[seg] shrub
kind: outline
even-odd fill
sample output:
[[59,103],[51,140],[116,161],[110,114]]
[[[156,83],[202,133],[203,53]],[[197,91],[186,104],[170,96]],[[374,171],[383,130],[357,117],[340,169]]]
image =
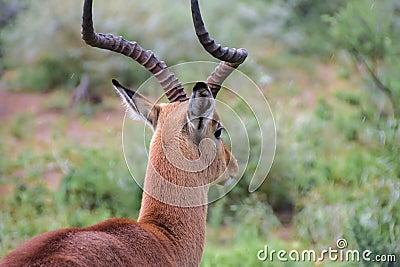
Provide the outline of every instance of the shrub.
[[[368,191],[370,197],[365,199],[357,206],[354,218],[350,221],[351,228],[351,233],[355,240],[360,251],[368,250],[372,251],[371,260],[377,255],[395,255],[398,263],[400,256],[400,198],[399,194],[400,190],[400,182],[396,179],[391,179],[383,178],[375,181]],[[395,266],[395,262],[384,262],[379,266]],[[363,262],[367,266],[373,266],[372,262]]]
[[[4,64],[6,68],[17,73],[16,77],[10,79],[14,88],[21,88],[25,90],[47,91],[59,86],[75,87],[83,72],[89,75],[93,88],[111,87],[110,79],[117,75],[125,83],[134,86],[140,85],[146,78],[150,76],[148,72],[128,58],[89,47],[84,44],[80,35],[82,5],[81,1],[70,1],[59,3],[49,0],[32,1],[27,9],[21,12],[14,23],[1,31],[4,53]],[[182,4],[172,5],[168,2],[151,1],[146,2],[117,0],[111,5],[103,1],[94,1],[94,15],[95,27],[99,32],[112,33],[116,35],[122,35],[129,40],[134,40],[141,44],[144,48],[153,50],[159,58],[165,60],[169,66],[189,60],[197,60],[212,59],[199,45],[191,26],[190,8],[188,4]],[[226,5],[227,1],[208,1],[202,6],[209,29],[213,36],[218,36],[219,42],[247,46],[246,42],[263,44],[264,12],[268,10],[268,5],[260,1],[244,1],[236,5]],[[236,19],[222,19],[226,14],[229,14]]]
[[[47,92],[62,84],[68,85],[69,81],[69,73],[72,73],[73,70],[67,68],[74,68],[65,63],[63,63],[56,59],[48,58],[42,58],[35,65],[35,67],[29,66],[23,66],[18,69],[17,73],[16,78],[12,83],[15,87],[23,90],[27,90],[39,92]],[[72,88],[78,82],[74,80],[70,84]]]
[[124,163],[125,161],[118,156],[110,152],[108,153],[102,150],[94,149],[79,151],[83,154],[79,158],[79,163],[71,167],[68,174],[63,178],[59,192],[61,200],[68,205],[92,211],[98,209],[108,210],[112,216],[129,217],[136,215],[140,206],[141,194],[141,190],[134,181],[130,179],[130,175]]
[[322,17],[335,14],[346,2],[340,0],[326,1],[300,0],[289,0],[287,4],[290,14],[286,21],[286,26],[289,31],[286,35],[286,42],[293,53],[297,53],[327,56],[331,55],[334,48],[331,41],[330,41],[328,32],[329,24]]
[[29,114],[25,113],[22,113],[14,118],[11,122],[10,125],[10,129],[11,133],[15,138],[20,139],[25,139],[30,136],[34,130],[35,124],[34,126],[33,120],[33,116]]
[[400,30],[398,26],[399,8],[399,1],[387,0],[377,2],[371,1],[356,0],[348,2],[337,14],[330,16],[325,16],[325,20],[331,24],[330,31],[332,41],[340,48],[348,52],[356,63],[364,67],[362,72],[368,82],[378,91],[387,97],[393,110],[393,114],[398,118],[400,117],[400,105],[399,101],[400,97],[400,80],[397,74],[399,69],[399,64],[398,57],[400,50],[396,44],[399,42]]
[[61,184],[60,193],[66,204],[90,210],[103,209],[109,210],[112,216],[118,216],[129,217],[139,210],[141,197],[140,190],[134,181],[130,179],[130,175],[122,159],[111,152],[106,152],[96,149],[90,149],[88,150],[83,150],[78,163],[70,168],[69,172],[63,179]]

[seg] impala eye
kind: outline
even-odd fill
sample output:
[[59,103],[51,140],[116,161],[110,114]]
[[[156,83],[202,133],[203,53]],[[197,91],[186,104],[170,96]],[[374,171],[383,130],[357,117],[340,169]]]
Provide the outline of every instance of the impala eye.
[[222,126],[219,126],[215,132],[214,134],[215,138],[219,140],[220,138],[221,140],[221,136],[224,129]]

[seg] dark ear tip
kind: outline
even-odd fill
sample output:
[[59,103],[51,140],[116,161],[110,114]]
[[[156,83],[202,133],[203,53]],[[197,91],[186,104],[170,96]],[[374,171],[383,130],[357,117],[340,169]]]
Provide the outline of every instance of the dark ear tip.
[[119,90],[121,90],[122,89],[131,99],[136,93],[136,92],[127,88],[119,83],[117,80],[113,79],[112,78],[112,82],[115,87]]
[[202,82],[197,82],[193,88],[193,92],[195,92],[199,90],[200,89],[208,88],[206,83]]
[[117,87],[121,87],[120,83],[116,80],[114,79],[112,79],[112,84]]

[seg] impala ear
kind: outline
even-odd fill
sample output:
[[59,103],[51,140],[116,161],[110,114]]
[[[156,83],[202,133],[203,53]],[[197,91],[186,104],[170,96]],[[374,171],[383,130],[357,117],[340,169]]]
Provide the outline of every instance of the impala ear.
[[215,106],[215,101],[210,90],[206,84],[202,82],[198,82],[194,87],[189,101],[187,113],[188,122],[195,130],[199,130],[200,132],[207,127],[208,123],[212,120]]
[[142,120],[154,131],[156,127],[159,111],[159,106],[150,102],[147,98],[136,92],[127,88],[119,83],[117,80],[113,79],[112,82],[117,92],[120,96],[122,101],[126,106],[128,110],[130,117],[135,120]]

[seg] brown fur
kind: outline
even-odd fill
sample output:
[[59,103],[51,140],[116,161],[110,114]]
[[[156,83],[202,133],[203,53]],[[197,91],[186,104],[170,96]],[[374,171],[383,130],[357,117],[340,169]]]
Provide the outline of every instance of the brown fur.
[[[199,159],[199,165],[202,159],[208,157],[201,154],[197,140],[199,134],[187,125],[187,117],[188,101],[181,103],[161,104],[156,107],[152,124],[155,131],[150,147],[149,162],[146,175],[141,209],[138,222],[126,219],[112,219],[84,228],[72,228],[58,230],[41,234],[25,242],[11,253],[4,257],[0,263],[0,267],[33,266],[198,266],[201,260],[205,239],[205,231],[207,207],[206,202],[208,186],[201,186],[210,183],[227,170],[222,180],[237,173],[237,162],[221,141],[215,141],[216,155],[209,166],[197,172],[185,171],[174,166],[163,151],[177,150],[176,144],[187,159],[192,160]],[[208,138],[212,141],[219,119],[218,114],[214,112],[213,119],[204,130],[201,139]],[[181,191],[170,184],[184,186],[190,191]],[[204,203],[193,207],[181,207],[194,203]],[[178,205],[170,205],[171,201]],[[136,105],[141,105],[141,99]],[[161,202],[157,199],[166,200]]]

